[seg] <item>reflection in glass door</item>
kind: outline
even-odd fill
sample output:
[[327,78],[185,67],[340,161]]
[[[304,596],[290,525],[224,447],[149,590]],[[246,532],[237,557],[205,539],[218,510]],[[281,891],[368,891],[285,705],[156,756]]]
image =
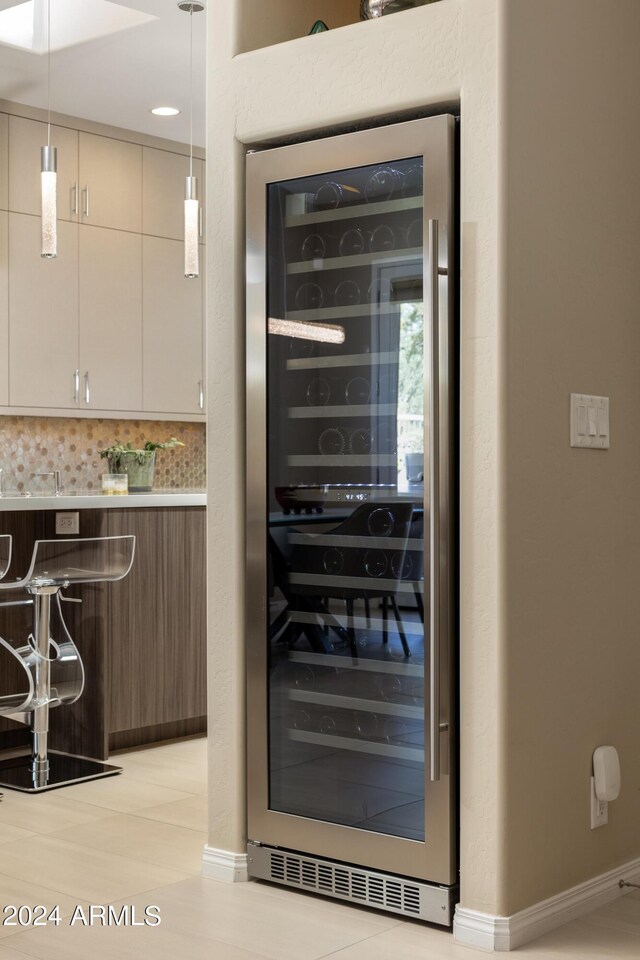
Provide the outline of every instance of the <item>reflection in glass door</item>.
[[269,805],[271,810],[416,840],[425,839],[424,666],[424,441],[423,160],[418,157],[272,184],[268,192],[268,454],[270,595],[269,600]]

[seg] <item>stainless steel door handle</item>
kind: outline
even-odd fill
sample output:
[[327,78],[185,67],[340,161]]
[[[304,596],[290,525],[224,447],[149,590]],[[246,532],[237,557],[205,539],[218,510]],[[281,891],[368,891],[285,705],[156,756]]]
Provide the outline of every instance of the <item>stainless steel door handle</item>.
[[198,382],[198,404],[200,409],[203,410],[204,408],[204,384],[202,378]]
[[72,214],[78,216],[78,195],[79,191],[78,187],[78,183],[75,183],[71,189],[72,197]]
[[79,400],[80,378],[79,369],[74,370],[73,378],[74,390],[73,399],[76,404]]
[[429,368],[430,383],[429,448],[430,577],[430,778],[433,783],[440,780],[440,638],[441,620],[440,615],[441,593],[440,570],[440,432],[439,383],[439,276],[438,263],[439,241],[439,220],[428,220],[428,259],[429,321],[431,328]]
[[85,402],[88,406],[90,403],[90,390],[89,373],[87,370],[84,375],[84,386]]
[[89,186],[86,184],[82,191],[83,203],[83,216],[89,219],[90,211],[90,201]]

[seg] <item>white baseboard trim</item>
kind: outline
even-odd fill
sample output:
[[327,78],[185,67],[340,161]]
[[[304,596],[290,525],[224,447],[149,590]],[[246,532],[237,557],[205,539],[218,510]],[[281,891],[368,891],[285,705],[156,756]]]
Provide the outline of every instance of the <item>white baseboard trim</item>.
[[509,916],[495,916],[457,906],[454,919],[454,939],[461,944],[492,952],[504,952],[512,950],[568,922],[586,914],[631,891],[619,886],[619,880],[637,881],[640,876],[640,857],[617,868],[560,893],[531,907]]
[[202,871],[204,877],[230,883],[248,881],[248,875],[247,854],[228,851],[205,845],[202,860]]

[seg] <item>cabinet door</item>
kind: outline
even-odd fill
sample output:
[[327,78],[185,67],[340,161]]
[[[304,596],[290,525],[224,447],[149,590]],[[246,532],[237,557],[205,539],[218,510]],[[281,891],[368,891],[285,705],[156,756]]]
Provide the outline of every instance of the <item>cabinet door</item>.
[[40,258],[40,218],[11,212],[9,221],[10,405],[25,407],[75,408],[74,376],[78,363],[78,226],[61,221],[58,225],[58,257],[50,260]]
[[[11,115],[9,119],[9,210],[40,216],[41,210],[41,147],[47,144],[47,124]],[[51,143],[58,148],[57,159],[57,210],[59,219],[74,221],[78,220],[78,131],[52,125],[51,132]]]
[[136,556],[130,575],[123,580],[109,585],[108,599],[107,668],[109,696],[109,728],[111,732],[130,730],[203,716],[206,712],[206,514],[203,508],[141,509],[128,508],[108,510],[108,535],[134,534],[136,538]]
[[8,364],[9,331],[8,308],[8,213],[0,210],[0,405],[7,405],[9,401],[8,388],[9,369]]
[[[184,238],[184,215],[185,179],[189,174],[189,157],[161,150],[144,147],[143,152],[143,183],[142,232],[149,235],[179,240]],[[202,208],[201,230],[203,235],[204,201],[204,162],[194,158],[193,165],[193,174],[198,180],[198,196]]]
[[187,280],[183,274],[183,244],[179,241],[143,236],[143,385],[143,409],[150,412],[181,413],[203,413],[203,313],[202,278]]
[[101,136],[81,132],[79,136],[79,163],[81,194],[81,223],[141,233],[142,175],[142,146]]
[[8,116],[5,114],[0,114],[0,209],[8,209]]
[[80,406],[109,410],[140,410],[142,401],[142,365],[141,236],[119,231],[81,225],[79,229],[80,241],[79,266],[80,352],[80,370],[82,381]]

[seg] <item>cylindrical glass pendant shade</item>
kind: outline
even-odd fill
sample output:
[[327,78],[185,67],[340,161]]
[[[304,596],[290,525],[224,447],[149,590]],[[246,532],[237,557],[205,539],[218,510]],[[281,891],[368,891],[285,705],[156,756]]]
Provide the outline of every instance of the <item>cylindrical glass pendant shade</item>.
[[184,238],[185,266],[185,277],[191,279],[199,277],[199,202],[197,198],[197,177],[186,177],[185,210],[185,234]]
[[57,179],[57,147],[45,146],[41,148],[41,257],[50,259],[57,257],[57,203],[56,199]]

